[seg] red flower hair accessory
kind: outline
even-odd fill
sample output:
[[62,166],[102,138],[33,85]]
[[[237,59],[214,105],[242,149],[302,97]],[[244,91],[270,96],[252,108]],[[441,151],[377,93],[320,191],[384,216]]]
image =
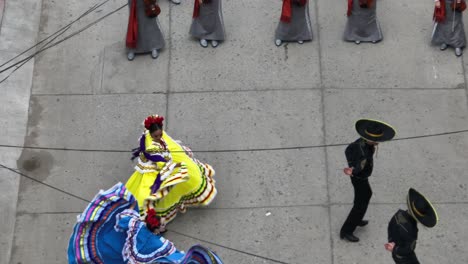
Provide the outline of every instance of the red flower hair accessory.
[[163,116],[155,115],[150,115],[144,120],[144,124],[145,128],[149,130],[152,124],[157,124],[161,127],[163,126],[163,122],[164,118]]
[[149,209],[146,216],[145,221],[146,222],[149,229],[152,230],[159,228],[160,224],[160,218],[156,215],[156,211],[153,209]]

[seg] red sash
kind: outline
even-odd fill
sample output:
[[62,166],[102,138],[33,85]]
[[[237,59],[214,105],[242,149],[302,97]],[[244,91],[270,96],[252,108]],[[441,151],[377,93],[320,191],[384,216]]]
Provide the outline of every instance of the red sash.
[[[359,5],[362,6],[367,6],[367,8],[371,7],[374,1],[375,0],[359,0]],[[353,4],[353,0],[348,0],[348,3],[347,16],[350,16],[352,13]]]
[[291,22],[292,12],[291,0],[283,0],[283,3],[281,16],[280,21],[287,23],[289,23]]
[[193,19],[194,18],[195,18],[199,17],[200,11],[200,5],[199,0],[195,0],[194,3]]
[[[440,8],[435,7],[434,10],[433,18],[435,22],[442,22],[445,20],[446,16],[446,4],[445,0],[440,0]],[[465,0],[461,0],[461,3],[457,4],[456,1],[457,0],[454,0],[451,5],[450,8],[455,11],[462,12],[466,9],[466,2]]]
[[135,49],[137,45],[138,29],[138,24],[136,8],[136,1],[138,0],[132,0],[130,8],[130,12],[127,31],[126,40],[126,47],[131,49]]
[[292,6],[293,2],[298,5],[300,6],[304,6],[307,4],[307,0],[283,0],[283,3],[281,17],[280,19],[282,22],[289,23],[291,22],[292,12]]

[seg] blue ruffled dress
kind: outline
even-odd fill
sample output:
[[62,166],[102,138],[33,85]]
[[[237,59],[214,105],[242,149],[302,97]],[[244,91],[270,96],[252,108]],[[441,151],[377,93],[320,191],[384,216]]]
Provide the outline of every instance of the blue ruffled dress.
[[186,253],[177,250],[173,243],[161,236],[152,233],[139,218],[138,208],[128,209],[136,200],[121,182],[106,191],[102,191],[95,197],[82,214],[78,216],[74,231],[69,241],[68,254],[69,264],[76,264],[93,263],[100,264],[104,263],[115,264],[174,263],[210,263],[221,264],[222,262],[216,254],[201,246],[195,245]]

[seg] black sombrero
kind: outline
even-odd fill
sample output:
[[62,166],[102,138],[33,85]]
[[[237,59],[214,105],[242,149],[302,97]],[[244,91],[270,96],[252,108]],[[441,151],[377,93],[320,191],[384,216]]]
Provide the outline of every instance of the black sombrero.
[[416,220],[422,224],[427,227],[433,227],[437,224],[438,220],[438,216],[436,211],[429,200],[427,199],[421,194],[411,187],[408,192],[407,201],[408,209],[411,215],[416,218]]
[[355,126],[356,130],[361,137],[369,141],[377,142],[381,142],[386,141],[393,139],[396,134],[395,129],[388,124],[381,121],[369,119],[361,119],[356,122]]

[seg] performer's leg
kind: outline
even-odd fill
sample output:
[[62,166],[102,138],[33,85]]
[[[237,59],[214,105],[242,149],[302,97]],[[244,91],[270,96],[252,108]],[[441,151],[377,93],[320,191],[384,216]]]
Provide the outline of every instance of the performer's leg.
[[367,179],[363,180],[351,178],[352,183],[354,188],[354,204],[348,216],[341,229],[340,234],[341,238],[346,238],[350,241],[357,242],[358,238],[352,235],[358,225],[361,225],[361,222],[366,212],[372,193],[369,183]]
[[351,179],[356,183],[352,183],[355,185],[355,189],[357,193],[355,195],[355,206],[357,211],[355,220],[356,225],[360,225],[359,224],[363,219],[368,207],[372,194],[372,192],[368,179],[362,180],[357,180]]
[[352,208],[340,231],[340,236],[342,236],[346,234],[352,234],[354,231],[356,227],[355,222],[356,217],[357,219],[358,208],[357,203],[359,199],[358,197],[359,195],[358,191],[359,187],[357,186],[358,184],[351,177],[352,185],[353,183],[354,195],[354,203]]

